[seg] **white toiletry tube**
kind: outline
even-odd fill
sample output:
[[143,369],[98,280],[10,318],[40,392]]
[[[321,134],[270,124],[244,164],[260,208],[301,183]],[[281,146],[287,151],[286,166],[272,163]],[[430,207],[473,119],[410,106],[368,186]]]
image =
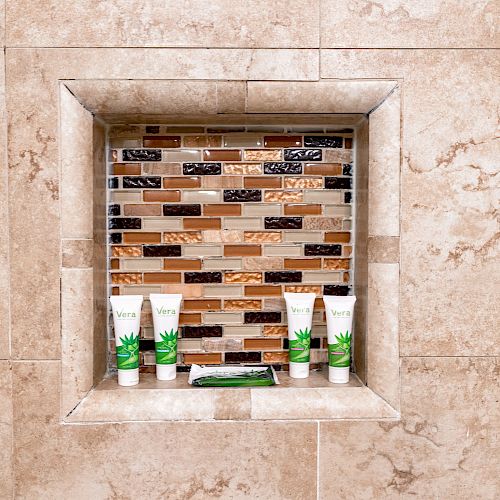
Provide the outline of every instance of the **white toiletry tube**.
[[356,296],[323,296],[325,306],[327,323],[328,347],[329,373],[329,381],[333,383],[349,383],[349,371],[351,355],[352,327],[354,307],[356,300]]
[[118,375],[118,384],[124,386],[132,386],[139,383],[139,339],[141,310],[143,299],[142,295],[121,295],[110,297],[113,316],[116,348]]
[[290,293],[286,292],[284,296],[286,302],[288,326],[289,352],[289,375],[293,378],[307,378],[309,375],[310,353],[310,346],[312,323],[312,318],[316,294],[312,293]]
[[150,294],[150,299],[153,317],[155,344],[156,362],[156,374],[158,380],[172,380],[176,378],[177,345],[178,339],[178,334],[179,316],[182,299],[182,294]]

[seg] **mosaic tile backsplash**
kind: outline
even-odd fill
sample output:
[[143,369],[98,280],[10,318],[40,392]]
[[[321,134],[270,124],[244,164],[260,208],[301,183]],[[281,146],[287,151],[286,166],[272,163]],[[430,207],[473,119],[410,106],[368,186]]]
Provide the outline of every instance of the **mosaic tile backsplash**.
[[[151,308],[147,298],[150,293],[182,293],[184,297],[180,320],[178,371],[185,371],[191,363],[212,364],[267,363],[286,370],[288,361],[286,314],[283,291],[314,292],[318,295],[313,321],[311,360],[312,367],[327,361],[326,326],[321,295],[348,295],[352,284],[353,220],[353,130],[330,131],[322,127],[222,127],[136,126],[113,126],[109,132],[109,158],[108,171],[109,285],[111,294],[144,294],[145,300],[141,322],[141,371],[154,371],[154,347]],[[114,337],[110,320],[110,366],[114,367]]]

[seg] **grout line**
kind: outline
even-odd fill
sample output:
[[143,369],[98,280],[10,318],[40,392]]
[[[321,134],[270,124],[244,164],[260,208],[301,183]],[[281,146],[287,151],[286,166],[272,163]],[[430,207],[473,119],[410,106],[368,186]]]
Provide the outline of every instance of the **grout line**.
[[320,422],[318,419],[317,424],[317,447],[316,468],[316,492],[317,500],[321,499],[320,498]]
[[201,51],[214,50],[236,50],[259,51],[271,50],[294,51],[317,50],[333,50],[338,51],[343,50],[364,51],[369,50],[373,51],[392,50],[417,51],[427,51],[432,50],[451,51],[466,50],[471,51],[486,50],[497,51],[498,47],[487,47],[483,46],[477,47],[414,47],[389,46],[379,47],[355,46],[299,46],[295,47],[285,46],[268,46],[264,47],[248,46],[235,46],[231,47],[223,46],[197,46],[169,45],[165,46],[145,45],[130,46],[126,45],[120,46],[95,46],[91,45],[79,46],[68,46],[62,45],[50,46],[42,45],[38,46],[8,45],[7,44],[2,47],[6,50],[78,50],[86,49],[91,50],[115,50],[119,49],[128,50],[146,50],[150,49],[161,50],[197,50]]

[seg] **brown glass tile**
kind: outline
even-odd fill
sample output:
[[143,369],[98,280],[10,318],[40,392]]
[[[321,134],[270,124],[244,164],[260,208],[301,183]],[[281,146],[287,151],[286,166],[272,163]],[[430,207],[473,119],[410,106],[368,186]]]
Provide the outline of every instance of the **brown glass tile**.
[[141,232],[129,233],[127,232],[123,234],[123,238],[125,243],[161,243],[161,233],[149,232]]
[[291,286],[285,286],[285,292],[296,293],[314,293],[317,295],[321,295],[321,286],[305,285],[293,285]]
[[264,352],[263,355],[263,362],[268,363],[288,363],[289,359],[287,351],[284,351],[280,352]]
[[284,258],[284,269],[321,269],[321,259],[304,259]]
[[181,136],[144,136],[143,139],[143,147],[150,148],[179,148],[181,144]]
[[264,243],[269,242],[274,243],[278,243],[282,241],[282,236],[281,232],[277,231],[274,232],[270,231],[244,231],[244,238],[245,242],[256,243]]
[[253,338],[249,339],[244,339],[244,350],[260,350],[267,349],[271,350],[276,349],[282,349],[282,345],[281,339],[277,339],[267,338],[264,339],[260,338]]
[[201,259],[182,259],[168,258],[164,260],[164,270],[201,270]]
[[193,324],[201,324],[202,320],[202,318],[201,313],[187,313],[181,312],[179,316],[179,323],[180,325]]
[[229,149],[204,149],[203,152],[203,161],[241,161],[241,151],[234,149],[235,150]]
[[261,300],[255,299],[256,300],[248,299],[232,299],[224,301],[224,310],[261,310]]
[[217,299],[185,299],[184,302],[184,310],[193,310],[197,311],[208,310],[221,310],[221,300]]
[[202,243],[202,235],[200,231],[182,231],[180,232],[167,232],[163,233],[163,239],[165,243],[176,243],[180,244],[193,243]]
[[345,283],[349,283],[350,279],[350,276],[348,272],[344,272],[343,275],[343,282]]
[[147,216],[157,216],[161,215],[162,209],[161,205],[157,204],[125,204],[124,207],[124,215]]
[[160,272],[156,273],[144,273],[144,284],[153,284],[174,283],[181,283],[181,273],[163,273]]
[[113,175],[141,175],[141,165],[140,163],[136,164],[126,164],[114,163],[113,166]]
[[347,257],[351,256],[352,252],[352,246],[348,245],[343,245],[342,250],[342,256]]
[[244,177],[244,188],[280,188],[282,183],[281,177],[274,177],[270,176],[266,177],[260,177],[254,176],[256,177]]
[[142,248],[139,246],[112,246],[111,253],[112,257],[138,257],[142,256]]
[[209,216],[241,216],[241,204],[231,204],[227,203],[225,204],[207,204],[203,205],[203,214]]
[[346,138],[348,137],[344,138],[344,148],[348,149],[352,149],[352,146],[353,142],[352,138]]
[[111,273],[111,280],[113,284],[142,284],[142,273]]
[[196,217],[198,218],[183,218],[183,225],[184,229],[205,230],[203,229],[212,230],[221,229],[221,219],[212,217],[208,218]]
[[264,202],[278,202],[283,203],[290,202],[288,203],[299,202],[303,202],[303,191],[295,191],[277,190],[275,191],[265,191],[264,198]]
[[120,295],[120,291],[119,287],[112,287],[112,295],[117,296],[115,295]]
[[258,272],[226,272],[224,276],[224,283],[262,283],[262,273]]
[[288,327],[286,326],[280,326],[268,325],[263,327],[263,334],[264,336],[273,337],[287,337],[288,335]]
[[121,269],[120,268],[120,263],[119,259],[114,258],[110,260],[110,269],[115,270]]
[[215,147],[221,147],[222,143],[222,136],[218,135],[194,135],[190,136],[183,136],[183,146],[191,148]]
[[282,292],[281,286],[265,285],[259,286],[245,286],[245,296],[280,296]]
[[264,146],[267,148],[277,148],[298,147],[302,146],[302,136],[294,136],[288,135],[286,136],[264,136]]
[[338,163],[306,163],[304,166],[304,174],[309,175],[320,175],[324,176],[335,175],[342,175],[342,164]]
[[[200,177],[189,177],[185,176],[183,177],[167,177],[163,179],[163,187],[167,189],[186,188],[197,188],[201,187],[201,181]],[[180,201],[180,197],[172,201]],[[164,201],[169,201],[168,199]]]
[[349,270],[350,264],[350,259],[341,259],[325,258],[324,261],[323,265],[323,269],[328,270]]
[[224,256],[261,256],[261,249],[260,245],[224,245]]
[[322,206],[319,204],[286,204],[284,207],[284,215],[321,215],[322,211]]
[[178,190],[147,190],[143,192],[143,200],[146,202],[179,202],[181,198],[181,192]]
[[193,364],[222,364],[222,357],[221,353],[185,353],[181,356],[183,356],[183,360],[184,364],[188,365]]
[[350,232],[326,232],[325,235],[324,241],[327,243],[349,243],[350,241]]
[[324,303],[322,298],[321,297],[317,297],[315,298],[314,307],[316,309],[324,309]]

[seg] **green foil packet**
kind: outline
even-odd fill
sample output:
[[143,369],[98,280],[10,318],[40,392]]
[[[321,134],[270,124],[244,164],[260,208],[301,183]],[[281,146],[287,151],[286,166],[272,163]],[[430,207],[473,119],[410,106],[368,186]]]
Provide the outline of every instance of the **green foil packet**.
[[201,387],[248,387],[269,386],[279,384],[275,370],[270,366],[258,366],[246,367],[242,366],[226,367],[221,367],[201,366],[194,364],[191,368],[188,381],[190,385]]

